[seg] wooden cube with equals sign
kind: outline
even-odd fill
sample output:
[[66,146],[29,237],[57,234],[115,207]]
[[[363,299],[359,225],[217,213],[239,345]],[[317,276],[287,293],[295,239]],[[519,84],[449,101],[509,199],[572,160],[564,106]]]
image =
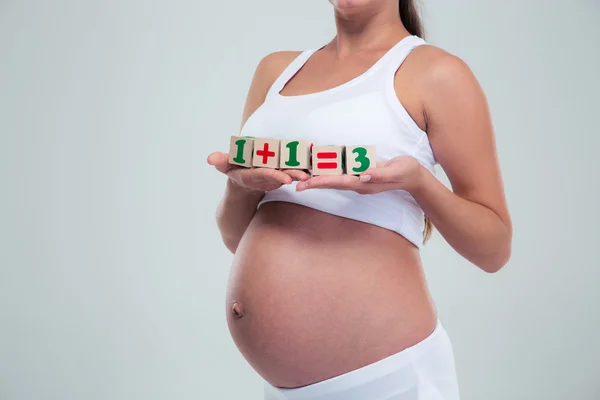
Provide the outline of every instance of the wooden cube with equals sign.
[[312,151],[312,175],[342,175],[344,171],[344,146],[328,145],[326,146],[313,146]]

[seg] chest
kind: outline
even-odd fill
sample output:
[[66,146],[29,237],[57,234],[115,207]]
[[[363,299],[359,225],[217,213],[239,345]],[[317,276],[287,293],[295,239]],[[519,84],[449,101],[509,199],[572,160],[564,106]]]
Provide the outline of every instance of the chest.
[[310,57],[308,61],[283,87],[279,92],[285,96],[292,96],[303,95],[331,90],[365,78],[374,68],[383,53],[379,53],[364,55],[359,55],[342,60],[338,60],[331,56],[324,55],[317,53]]
[[385,98],[378,90],[353,96],[343,93],[339,95],[286,97],[278,96],[267,100],[247,121],[242,131],[242,135],[287,140],[308,140],[317,145],[376,145],[378,158],[387,159],[402,155],[410,154],[416,144],[417,139],[395,114],[389,111]]

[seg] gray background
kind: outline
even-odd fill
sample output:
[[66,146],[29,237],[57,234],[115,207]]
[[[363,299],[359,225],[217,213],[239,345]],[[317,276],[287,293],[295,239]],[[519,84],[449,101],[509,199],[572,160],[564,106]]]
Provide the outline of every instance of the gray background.
[[[325,0],[300,2],[270,0],[249,2],[169,0],[55,1],[0,0],[0,400],[261,399],[262,382],[238,353],[228,333],[224,317],[224,293],[231,257],[219,240],[213,213],[222,193],[224,178],[204,165],[206,156],[212,150],[226,150],[229,135],[238,132],[241,111],[253,70],[263,54],[280,49],[302,49],[324,44],[334,33],[331,7]],[[462,57],[470,65],[488,94],[498,138],[498,147],[515,227],[513,258],[500,274],[485,275],[453,252],[438,234],[423,251],[426,272],[442,319],[454,343],[463,399],[600,399],[600,309],[598,256],[598,131],[600,52],[600,3],[594,0],[540,1],[427,0],[424,9],[429,41]]]

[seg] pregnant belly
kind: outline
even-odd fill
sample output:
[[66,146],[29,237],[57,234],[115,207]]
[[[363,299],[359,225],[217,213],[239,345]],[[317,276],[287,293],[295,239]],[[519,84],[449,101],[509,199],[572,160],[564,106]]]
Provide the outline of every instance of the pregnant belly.
[[436,317],[420,264],[418,249],[397,234],[377,227],[327,214],[290,203],[266,203],[259,210],[236,251],[227,292],[227,321],[234,342],[253,368],[272,385],[282,387],[297,387],[327,379],[374,362],[419,342],[434,329]]

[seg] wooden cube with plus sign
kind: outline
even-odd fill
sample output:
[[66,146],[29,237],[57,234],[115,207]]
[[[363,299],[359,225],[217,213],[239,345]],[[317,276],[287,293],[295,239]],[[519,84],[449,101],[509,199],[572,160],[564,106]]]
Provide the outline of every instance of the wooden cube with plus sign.
[[260,138],[254,138],[254,152],[252,165],[255,167],[262,167],[275,169],[279,169],[280,141],[276,139]]
[[312,175],[342,175],[344,171],[344,146],[329,145],[327,146],[312,146]]
[[345,150],[345,157],[346,173],[350,175],[358,175],[370,168],[376,168],[376,150],[374,146],[348,146]]
[[237,165],[248,168],[252,167],[252,160],[254,141],[255,138],[251,137],[243,136],[231,136],[231,137],[228,161],[231,164]]
[[279,169],[309,169],[311,165],[311,151],[312,143],[307,140],[282,140],[280,144],[280,162]]

